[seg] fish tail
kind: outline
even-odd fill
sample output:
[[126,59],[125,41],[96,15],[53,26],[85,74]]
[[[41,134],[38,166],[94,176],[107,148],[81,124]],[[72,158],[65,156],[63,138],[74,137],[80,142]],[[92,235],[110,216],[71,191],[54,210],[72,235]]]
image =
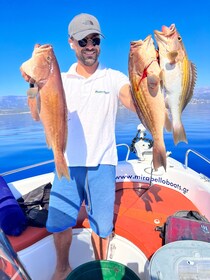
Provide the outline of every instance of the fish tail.
[[66,161],[63,155],[55,157],[55,161],[56,171],[59,178],[60,180],[63,176],[66,177],[69,182],[70,180],[70,176],[69,169],[66,163]]
[[176,124],[173,127],[173,137],[175,145],[176,145],[180,142],[183,142],[188,143],[184,127],[182,123],[181,122]]
[[165,145],[163,141],[156,140],[155,142],[154,140],[153,153],[153,165],[155,170],[156,170],[160,167],[163,166],[166,172],[166,152]]

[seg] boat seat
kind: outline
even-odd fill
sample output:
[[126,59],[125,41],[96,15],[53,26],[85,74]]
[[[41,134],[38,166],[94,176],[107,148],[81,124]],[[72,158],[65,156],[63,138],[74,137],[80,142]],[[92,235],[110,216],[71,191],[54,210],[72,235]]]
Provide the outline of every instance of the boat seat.
[[[13,248],[16,252],[20,251],[30,246],[35,243],[51,234],[51,233],[47,231],[45,227],[43,228],[28,226],[22,233],[21,235],[17,236],[11,236],[7,235],[8,238]],[[78,216],[77,225],[73,228],[89,228],[89,223],[87,217],[87,216],[84,204],[82,206]]]
[[28,226],[19,236],[11,236],[7,235],[8,238],[13,248],[16,252],[20,251],[28,247],[42,239],[47,236],[51,234],[45,229],[47,228],[41,228]]

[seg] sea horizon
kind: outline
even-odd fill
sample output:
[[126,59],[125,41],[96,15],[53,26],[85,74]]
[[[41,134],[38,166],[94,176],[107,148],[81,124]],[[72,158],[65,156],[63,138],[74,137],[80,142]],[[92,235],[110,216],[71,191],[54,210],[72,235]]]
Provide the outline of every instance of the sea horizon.
[[[41,162],[48,161],[53,159],[52,151],[47,148],[43,127],[41,122],[37,122],[33,120],[29,112],[21,112],[23,113],[9,114],[4,114],[0,115],[0,174],[12,170]],[[172,133],[164,132],[165,143],[167,151],[172,152],[171,156],[184,164],[185,154],[188,149],[192,149],[198,152],[210,160],[210,103],[202,104],[193,104],[188,104],[188,105],[182,115],[182,119],[188,140],[188,144],[184,143],[174,144]],[[116,143],[120,144],[124,143],[130,146],[137,132],[137,127],[140,123],[140,121],[136,114],[122,107],[120,107],[118,111],[116,125]],[[194,155],[190,155],[189,160],[189,167],[209,177],[210,179],[210,165],[205,162]],[[54,170],[54,165],[52,164],[48,166],[39,168],[39,171],[32,171],[33,174],[48,172]],[[124,160],[127,151],[119,149],[118,156],[119,160]],[[146,137],[151,139],[151,135],[148,131]],[[136,154],[131,154],[131,158],[136,158]],[[20,178],[24,178],[24,174],[20,174]],[[32,174],[26,174],[29,176]]]

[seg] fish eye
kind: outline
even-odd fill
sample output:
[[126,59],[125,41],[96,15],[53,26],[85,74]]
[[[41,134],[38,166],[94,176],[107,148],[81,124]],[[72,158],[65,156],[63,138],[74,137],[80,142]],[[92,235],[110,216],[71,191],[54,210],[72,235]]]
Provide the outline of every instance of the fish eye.
[[178,36],[178,41],[182,41],[182,40],[181,36]]
[[47,60],[50,61],[51,59],[51,57],[49,56],[47,56]]

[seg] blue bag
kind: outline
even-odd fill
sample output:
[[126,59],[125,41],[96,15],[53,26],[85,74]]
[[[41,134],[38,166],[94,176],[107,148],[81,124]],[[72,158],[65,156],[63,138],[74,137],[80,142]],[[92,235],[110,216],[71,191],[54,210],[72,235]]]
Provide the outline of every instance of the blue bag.
[[9,187],[3,178],[0,175],[0,227],[4,232],[4,233],[9,235],[16,236],[20,235],[25,229],[27,226],[27,221],[25,216],[17,201],[11,191]]

